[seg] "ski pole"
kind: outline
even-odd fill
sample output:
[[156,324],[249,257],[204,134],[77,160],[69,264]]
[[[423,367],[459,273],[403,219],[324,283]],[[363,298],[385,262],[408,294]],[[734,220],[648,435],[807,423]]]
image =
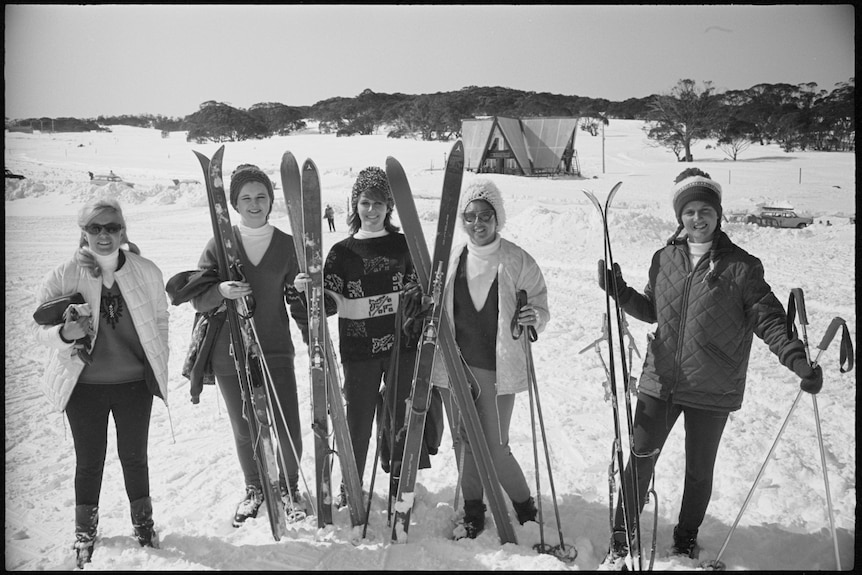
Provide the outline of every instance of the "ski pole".
[[[840,572],[841,565],[836,531],[827,470],[827,465],[821,427],[817,398],[816,394],[811,394],[818,442],[820,452],[828,514],[837,568]],[[810,356],[807,333],[808,320],[802,288],[793,288],[791,292],[791,297],[795,297],[797,301],[797,308],[806,354],[806,359],[810,362]],[[828,331],[835,327],[830,340],[834,337],[839,325],[833,320]],[[821,349],[812,367],[816,367],[823,349]]]
[[[535,395],[535,409],[539,422],[548,473],[559,539],[560,543],[554,555],[565,562],[573,563],[578,554],[576,548],[565,544],[562,531],[560,516],[552,470],[548,441],[543,419],[531,345],[538,337],[534,327],[530,324],[527,328],[527,333],[523,340],[528,372],[528,388],[530,392],[531,408],[531,422],[533,418],[533,411],[532,402]],[[541,512],[541,497],[539,489],[539,470],[537,450],[534,431],[534,456],[536,467],[537,491],[537,498],[539,502],[540,539],[543,551],[545,549],[543,523]],[[525,290],[518,290],[518,311],[527,301],[527,295]]]
[[[702,564],[700,567],[711,570],[724,570],[725,566],[720,560],[741,518],[747,507],[781,437],[793,412],[798,404],[804,392],[801,388],[797,394],[791,407],[768,453],[742,506],[715,559]],[[821,355],[828,347],[844,320],[837,317],[831,323],[818,347],[819,352],[812,366],[816,367]],[[836,554],[837,552],[837,541],[836,543]]]

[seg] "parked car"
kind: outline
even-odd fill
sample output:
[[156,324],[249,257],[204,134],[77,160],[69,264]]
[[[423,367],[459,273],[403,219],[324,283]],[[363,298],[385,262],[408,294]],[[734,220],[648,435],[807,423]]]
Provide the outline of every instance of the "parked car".
[[132,187],[136,184],[124,180],[119,176],[110,171],[108,174],[95,174],[92,172],[88,172],[91,184],[99,186],[105,185],[111,183],[116,183]]
[[756,215],[750,216],[748,222],[767,227],[790,228],[802,229],[814,222],[813,218],[799,215],[792,209],[786,208],[762,207]]
[[24,176],[20,174],[13,173],[10,169],[6,168],[5,169],[5,178],[12,179],[25,179],[25,176]]

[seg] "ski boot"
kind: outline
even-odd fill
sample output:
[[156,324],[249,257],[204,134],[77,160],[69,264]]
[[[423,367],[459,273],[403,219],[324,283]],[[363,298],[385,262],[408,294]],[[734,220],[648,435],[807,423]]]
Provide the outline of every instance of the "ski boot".
[[460,534],[460,529],[456,529],[456,540],[464,537],[474,539],[484,530],[485,524],[485,515],[486,507],[482,500],[465,500],[464,505],[464,511],[463,524],[464,532]]
[[628,560],[629,552],[625,531],[615,530],[612,535],[609,549],[607,555],[599,566],[597,570],[624,571],[629,570],[625,562]]
[[259,509],[263,502],[263,494],[261,486],[251,485],[246,486],[246,493],[244,498],[238,505],[232,523],[233,527],[240,527],[247,519],[256,517]]
[[154,522],[152,518],[152,503],[150,497],[143,497],[130,503],[131,513],[131,518],[135,537],[141,547],[146,547],[159,548],[159,543],[158,535],[154,528]]
[[521,525],[522,525],[529,521],[536,522],[538,511],[534,499],[531,495],[527,500],[519,503],[513,501],[513,506],[516,512],[517,519]]
[[673,545],[671,550],[672,554],[689,557],[696,560],[698,553],[697,538],[698,530],[689,531],[681,529],[678,524],[673,531]]
[[93,553],[98,523],[98,506],[92,505],[77,505],[75,510],[76,540],[73,546],[76,552],[76,564],[79,569],[83,569],[84,565],[91,562],[91,558]]
[[285,514],[286,521],[289,523],[295,523],[304,520],[308,514],[307,508],[304,500],[295,482],[291,481],[291,486],[289,490],[283,481],[280,485],[281,496]]

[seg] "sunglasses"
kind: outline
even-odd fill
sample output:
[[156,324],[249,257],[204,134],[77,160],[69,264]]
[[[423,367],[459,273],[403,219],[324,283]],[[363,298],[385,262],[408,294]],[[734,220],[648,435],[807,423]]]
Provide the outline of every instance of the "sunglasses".
[[462,214],[463,220],[467,223],[474,223],[478,218],[481,222],[486,223],[491,221],[491,219],[495,217],[495,211],[492,209],[476,212],[466,212]]
[[109,223],[107,224],[89,224],[82,228],[88,233],[94,235],[99,235],[103,230],[109,234],[114,234],[118,233],[123,230],[123,225],[115,223]]

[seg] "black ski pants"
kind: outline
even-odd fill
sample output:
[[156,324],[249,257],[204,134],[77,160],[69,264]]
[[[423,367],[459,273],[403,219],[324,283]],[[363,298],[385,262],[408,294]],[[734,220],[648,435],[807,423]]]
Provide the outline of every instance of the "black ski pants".
[[[360,361],[343,361],[344,377],[344,391],[347,407],[347,418],[357,467],[360,478],[364,476],[364,471],[382,380],[387,377],[390,370],[391,357],[387,355],[383,357]],[[385,418],[388,425],[394,424],[395,440],[390,456],[395,464],[396,471],[400,470],[405,434],[404,426],[405,422],[406,402],[410,398],[416,354],[415,350],[401,350],[398,356],[398,374],[394,401],[395,411],[394,423],[389,418]],[[430,466],[426,449],[423,447],[420,457],[420,468],[426,468]],[[384,430],[385,434],[391,431],[391,427]]]
[[148,433],[153,397],[145,381],[117,384],[76,384],[65,410],[73,438],[76,454],[75,493],[76,505],[91,505],[98,506],[107,451],[109,415],[113,415],[117,439],[117,449],[123,472],[126,491],[130,501],[149,496],[148,447]]
[[[680,415],[684,413],[685,437],[685,472],[684,487],[678,522],[681,531],[696,533],[703,521],[711,497],[715,462],[719,445],[728,417],[728,412],[712,411],[679,405],[639,393],[634,416],[634,449],[637,454],[645,455],[661,449]],[[643,510],[645,498],[658,456],[635,457],[638,483],[638,514]],[[623,531],[625,525],[619,496],[616,512],[614,529]],[[631,476],[631,461],[626,466],[625,483],[630,489],[633,484]],[[629,491],[629,501],[633,501],[634,493]],[[634,526],[630,519],[629,524],[630,529]]]

